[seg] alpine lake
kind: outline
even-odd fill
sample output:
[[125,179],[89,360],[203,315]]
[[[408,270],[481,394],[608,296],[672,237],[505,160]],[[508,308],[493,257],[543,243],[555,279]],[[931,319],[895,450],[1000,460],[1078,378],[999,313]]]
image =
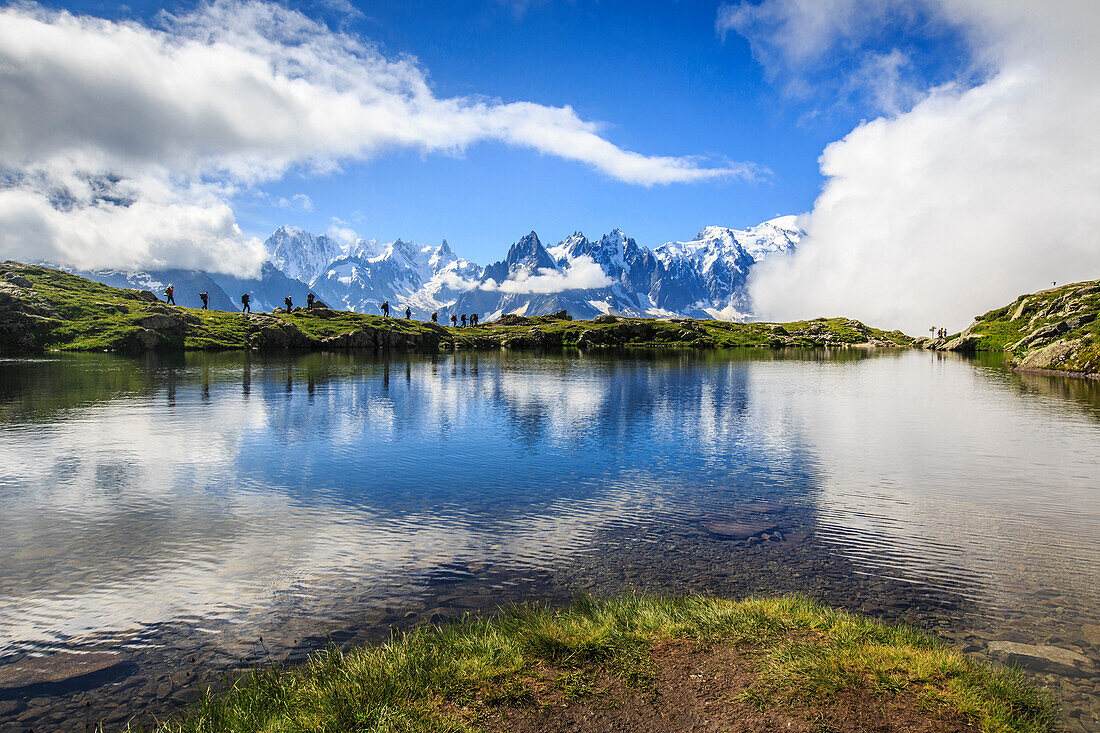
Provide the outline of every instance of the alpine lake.
[[910,350],[758,351],[611,352],[540,355],[505,352],[425,355],[191,353],[142,359],[104,354],[68,354],[0,361],[0,731],[109,730],[165,717],[239,669],[298,661],[317,649],[385,639],[394,630],[493,610],[516,601],[565,604],[579,594],[806,594],[839,607],[931,630],[976,657],[1023,665],[1059,699],[1069,731],[1100,731],[1100,381],[1014,373],[995,360]]

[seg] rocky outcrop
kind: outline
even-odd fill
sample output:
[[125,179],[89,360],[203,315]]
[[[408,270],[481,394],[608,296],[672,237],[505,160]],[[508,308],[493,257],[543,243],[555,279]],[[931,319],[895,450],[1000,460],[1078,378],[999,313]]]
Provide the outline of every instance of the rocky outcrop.
[[1083,344],[1082,340],[1060,340],[1041,348],[1029,352],[1023,358],[1014,361],[1014,365],[1019,369],[1042,370],[1053,370],[1058,369],[1060,365],[1072,361],[1076,353],[1082,348]]
[[5,273],[5,279],[0,281],[0,353],[10,353],[31,352],[40,350],[45,339],[51,331],[61,323],[54,308],[34,292],[29,281],[13,273]]
[[1003,351],[1009,364],[1017,369],[1059,371],[1077,375],[1100,375],[1100,324],[1096,321],[1100,310],[1100,280],[1072,284],[1022,296],[1013,303],[979,316],[965,331],[951,339],[918,338],[913,344],[922,348],[969,353],[977,351]]

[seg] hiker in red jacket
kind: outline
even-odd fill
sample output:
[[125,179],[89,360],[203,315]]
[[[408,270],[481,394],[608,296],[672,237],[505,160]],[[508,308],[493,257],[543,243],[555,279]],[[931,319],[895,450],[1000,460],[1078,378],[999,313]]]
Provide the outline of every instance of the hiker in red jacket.
[[166,301],[169,304],[175,305],[174,296],[174,288],[172,285],[168,285],[165,289]]

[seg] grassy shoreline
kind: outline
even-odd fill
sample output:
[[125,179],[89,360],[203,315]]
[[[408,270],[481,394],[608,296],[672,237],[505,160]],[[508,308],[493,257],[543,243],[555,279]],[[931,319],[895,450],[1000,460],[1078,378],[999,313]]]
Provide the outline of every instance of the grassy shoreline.
[[442,627],[423,627],[378,645],[316,654],[301,666],[248,672],[223,692],[206,691],[200,703],[155,728],[160,733],[218,733],[230,731],[465,731],[510,729],[517,716],[539,716],[539,730],[574,705],[596,705],[609,710],[622,701],[622,688],[645,696],[659,673],[668,642],[689,642],[693,649],[732,649],[744,659],[750,676],[724,703],[745,710],[772,711],[823,730],[838,730],[831,717],[854,699],[867,699],[939,730],[1018,731],[1032,733],[1056,730],[1056,706],[1049,696],[1026,681],[1018,670],[996,668],[972,660],[917,629],[886,625],[796,596],[738,601],[693,596],[681,598],[628,597],[605,601],[582,598],[563,611],[532,605],[514,607],[493,617],[473,617]]
[[520,317],[511,315],[474,327],[451,328],[435,323],[321,308],[248,314],[168,306],[150,292],[115,288],[50,268],[9,262],[0,264],[0,351],[27,353],[44,350],[128,352],[206,350],[286,350],[409,349],[434,351],[441,349],[592,349],[618,347],[680,348],[908,346],[912,339],[899,332],[886,332],[847,318],[824,318],[788,323],[732,323],[700,319],[676,318],[671,319],[598,317],[590,321],[575,321],[563,316]]

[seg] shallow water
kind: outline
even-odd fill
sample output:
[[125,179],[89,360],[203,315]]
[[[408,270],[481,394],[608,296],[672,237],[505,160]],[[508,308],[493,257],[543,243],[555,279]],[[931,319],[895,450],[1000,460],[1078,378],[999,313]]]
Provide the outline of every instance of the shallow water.
[[[1012,373],[997,365],[919,351],[829,351],[530,356],[501,353],[395,357],[314,354],[276,358],[224,353],[141,360],[105,355],[71,355],[0,362],[0,725],[74,728],[167,709],[194,696],[198,681],[256,661],[295,659],[320,645],[374,639],[388,629],[526,599],[561,603],[577,592],[803,592],[888,619],[917,622],[981,656],[992,639],[1061,646],[1100,664],[1100,383]],[[699,523],[760,499],[783,504],[784,541],[744,544],[715,537]],[[1037,675],[1062,699],[1071,729],[1100,730],[1096,666]]]

